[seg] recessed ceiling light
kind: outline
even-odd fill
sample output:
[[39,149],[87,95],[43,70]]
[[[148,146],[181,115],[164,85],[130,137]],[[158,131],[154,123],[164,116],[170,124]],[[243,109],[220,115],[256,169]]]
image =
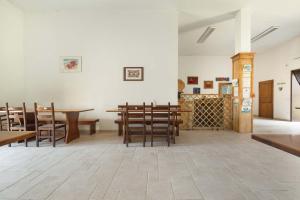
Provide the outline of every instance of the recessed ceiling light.
[[264,31],[257,35],[252,38],[251,41],[253,43],[264,37],[269,34],[278,29],[279,29],[279,26],[272,26],[270,27]]
[[213,32],[216,28],[217,27],[213,27],[209,26],[200,37],[197,41],[197,43],[204,43],[207,39]]

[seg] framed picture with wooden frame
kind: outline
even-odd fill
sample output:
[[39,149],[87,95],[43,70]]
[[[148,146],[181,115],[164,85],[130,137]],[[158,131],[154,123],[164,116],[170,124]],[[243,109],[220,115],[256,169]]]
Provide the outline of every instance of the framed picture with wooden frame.
[[198,83],[198,76],[189,76],[188,75],[187,80],[188,85],[197,85]]
[[213,89],[214,87],[213,81],[204,81],[204,89]]
[[126,81],[144,81],[144,68],[142,67],[124,67],[123,72],[123,80]]

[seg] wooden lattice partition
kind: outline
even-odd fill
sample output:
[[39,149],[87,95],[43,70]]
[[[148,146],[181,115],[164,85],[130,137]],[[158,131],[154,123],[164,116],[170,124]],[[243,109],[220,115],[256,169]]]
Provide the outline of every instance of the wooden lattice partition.
[[182,94],[180,100],[180,104],[183,109],[187,109],[193,111],[188,113],[182,113],[181,117],[183,121],[181,128],[184,129],[194,129],[198,128],[211,129],[232,129],[232,103],[231,95],[223,95],[223,96],[212,94]]

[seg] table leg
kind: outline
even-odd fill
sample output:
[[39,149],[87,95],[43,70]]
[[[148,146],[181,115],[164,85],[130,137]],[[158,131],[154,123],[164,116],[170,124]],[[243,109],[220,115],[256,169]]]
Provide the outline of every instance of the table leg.
[[68,143],[80,137],[79,128],[78,126],[79,112],[68,112],[64,114],[66,114],[66,118],[68,127],[66,136],[65,143]]

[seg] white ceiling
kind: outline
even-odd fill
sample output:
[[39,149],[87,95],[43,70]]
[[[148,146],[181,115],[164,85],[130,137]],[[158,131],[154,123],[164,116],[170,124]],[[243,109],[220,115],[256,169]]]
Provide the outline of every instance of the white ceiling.
[[[260,53],[270,49],[275,46],[300,35],[300,0],[184,0],[180,0],[178,5],[179,11],[179,29],[180,29],[196,22],[202,22],[208,19],[238,10],[243,7],[248,6],[252,9],[252,36],[255,36],[271,26],[280,26],[280,29],[252,44],[252,51]],[[204,44],[197,44],[196,42],[207,26],[188,32],[179,34],[179,55],[233,55],[234,51],[234,20],[229,20],[215,24],[213,25],[217,28]]]
[[[252,7],[252,34],[253,36],[273,25],[280,26],[280,29],[274,32],[253,44],[253,51],[258,52],[263,52],[300,34],[300,0],[9,0],[16,5],[26,11],[42,11],[53,10],[76,9],[96,9],[100,8],[109,9],[123,9],[138,10],[161,9],[177,9],[179,17],[179,30],[194,23],[201,22],[209,22],[214,18],[238,10],[243,7],[248,6]],[[234,19],[223,21],[213,25],[217,28],[204,44],[195,43],[208,25],[201,28],[197,28],[191,31],[179,34],[179,55],[232,55],[234,51]]]

